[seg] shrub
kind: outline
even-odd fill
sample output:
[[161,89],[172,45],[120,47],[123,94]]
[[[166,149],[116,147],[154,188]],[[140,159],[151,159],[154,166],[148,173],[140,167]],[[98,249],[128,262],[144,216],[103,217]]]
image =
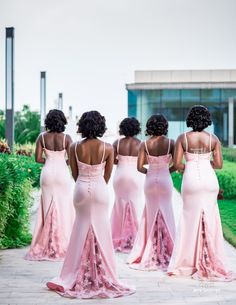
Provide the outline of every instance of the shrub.
[[30,157],[11,154],[10,155],[1,153],[0,156],[0,248],[10,248],[24,246],[31,242],[31,235],[29,232],[30,216],[31,194],[32,186],[39,186],[40,165],[38,164]]
[[234,148],[222,147],[222,149],[223,159],[229,161],[236,162],[236,148]]

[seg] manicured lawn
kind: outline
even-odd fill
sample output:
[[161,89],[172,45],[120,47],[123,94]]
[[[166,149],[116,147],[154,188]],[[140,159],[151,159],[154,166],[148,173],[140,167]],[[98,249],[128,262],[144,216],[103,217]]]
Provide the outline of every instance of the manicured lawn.
[[223,232],[225,239],[235,247],[236,247],[236,199],[226,200],[227,199],[223,200],[219,200],[218,203],[219,208],[220,212],[222,225],[223,229]]

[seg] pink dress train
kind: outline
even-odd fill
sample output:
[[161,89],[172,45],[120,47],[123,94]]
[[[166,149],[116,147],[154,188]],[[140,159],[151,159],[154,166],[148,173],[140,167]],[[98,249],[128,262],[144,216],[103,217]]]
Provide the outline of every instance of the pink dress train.
[[224,253],[223,237],[219,211],[217,203],[217,197],[219,189],[218,180],[210,162],[211,156],[211,134],[210,137],[210,153],[188,153],[188,146],[187,137],[185,133],[186,145],[185,157],[186,161],[182,185],[183,213],[180,221],[175,244],[168,271],[169,275],[174,275],[191,276],[196,279],[219,281],[228,281],[233,279],[233,274],[226,269],[225,264],[226,261]]
[[[45,148],[44,136],[42,135],[43,144],[46,160],[42,170],[40,179],[41,191],[41,200],[39,205],[36,224],[29,252],[26,254],[25,259],[30,260],[44,260],[59,261],[64,259],[67,249],[73,225],[75,214],[73,203],[73,190],[74,184],[65,160],[66,154],[65,145],[63,151],[53,151]],[[65,144],[65,138],[64,136],[63,146]]]
[[[132,294],[134,290],[121,284],[117,279],[115,268],[115,260],[108,214],[108,206],[109,202],[107,186],[103,177],[105,162],[103,162],[104,154],[102,160],[101,164],[93,165],[89,165],[79,161],[76,153],[76,157],[79,170],[79,175],[77,179],[74,194],[74,203],[76,211],[76,218],[73,229],[67,254],[59,277],[53,279],[47,283],[48,288],[54,290],[65,297],[74,298],[112,298]],[[104,144],[104,151],[105,153],[105,142]]]
[[119,154],[119,141],[118,143],[117,154],[118,162],[116,170],[113,181],[113,185],[115,193],[115,202],[112,210],[111,219],[112,235],[113,243],[115,250],[126,253],[132,249],[133,245],[138,229],[138,213],[142,204],[143,177],[141,175],[137,170],[137,157],[133,156],[125,156]]
[[141,222],[133,248],[128,258],[128,262],[132,268],[144,270],[159,270],[166,271],[171,257],[175,235],[175,224],[172,206],[172,195],[173,185],[169,170],[169,165],[172,161],[172,157],[169,153],[170,145],[170,141],[167,154],[160,156],[153,156],[149,155],[147,146],[145,142],[149,167],[146,175],[145,186],[144,188],[145,192],[146,202]]

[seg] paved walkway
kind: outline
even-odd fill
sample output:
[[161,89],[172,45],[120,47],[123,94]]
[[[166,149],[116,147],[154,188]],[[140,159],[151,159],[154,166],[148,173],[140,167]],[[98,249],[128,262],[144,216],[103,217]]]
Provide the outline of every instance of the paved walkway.
[[[134,295],[126,297],[114,299],[90,300],[66,299],[47,289],[44,283],[59,273],[61,267],[61,263],[47,262],[35,262],[25,261],[23,257],[27,250],[27,247],[22,249],[16,249],[0,251],[0,305],[28,304],[35,305],[39,304],[50,305],[62,304],[66,305],[71,304],[87,304],[91,305],[108,304],[126,304],[133,305],[137,304],[150,305],[148,304],[189,305],[236,305],[236,281],[228,283],[217,282],[203,282],[190,279],[169,277],[160,272],[148,272],[129,269],[125,262],[127,256],[123,254],[116,254],[118,274],[121,279],[124,279],[136,285],[137,291]],[[226,249],[231,267],[236,271],[236,250],[226,242]],[[178,192],[174,193],[175,214],[177,219],[181,209],[181,203]]]

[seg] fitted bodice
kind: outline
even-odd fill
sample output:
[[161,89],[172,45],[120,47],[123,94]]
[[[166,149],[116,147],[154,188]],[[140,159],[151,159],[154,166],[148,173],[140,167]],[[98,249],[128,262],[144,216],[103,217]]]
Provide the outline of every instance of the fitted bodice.
[[46,162],[50,161],[51,162],[55,162],[60,161],[61,163],[61,161],[65,162],[66,158],[66,151],[65,149],[58,151],[49,150],[45,148],[44,147],[44,151],[46,158],[47,161]]
[[119,162],[118,161],[118,166],[121,165],[126,165],[137,166],[137,161],[138,157],[137,156],[133,156],[123,155],[118,154],[117,157],[117,158]]
[[78,166],[79,172],[78,178],[82,177],[87,178],[95,178],[103,176],[103,172],[105,167],[106,162],[100,163],[101,164],[90,165],[82,162],[78,160],[77,162]]
[[155,156],[151,155],[147,155],[148,165],[149,163],[149,168],[169,168],[169,165],[172,161],[172,156],[171,154],[167,154],[165,155]]
[[210,161],[211,157],[211,152],[205,153],[195,153],[185,152],[184,155],[186,162],[191,162],[191,161],[195,162],[204,161]]

